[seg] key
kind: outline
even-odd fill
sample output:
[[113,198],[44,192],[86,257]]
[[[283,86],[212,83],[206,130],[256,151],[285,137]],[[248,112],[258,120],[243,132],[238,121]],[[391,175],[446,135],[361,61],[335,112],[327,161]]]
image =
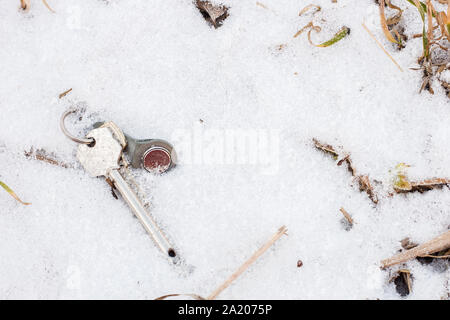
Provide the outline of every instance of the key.
[[119,163],[123,149],[122,145],[115,138],[112,131],[107,127],[91,130],[86,137],[94,139],[94,145],[80,144],[77,151],[77,158],[88,173],[94,177],[104,176],[110,179],[134,213],[161,251],[166,254],[175,261],[177,254],[155,222],[149,214],[140,200],[124,179],[119,171],[120,166]]
[[[139,168],[143,167],[146,171],[161,173],[165,172],[175,167],[177,160],[176,152],[171,144],[166,141],[159,139],[136,139],[124,133],[127,141],[127,145],[124,151],[129,154],[131,166],[134,168]],[[105,122],[96,122],[93,127],[98,128],[102,126]]]

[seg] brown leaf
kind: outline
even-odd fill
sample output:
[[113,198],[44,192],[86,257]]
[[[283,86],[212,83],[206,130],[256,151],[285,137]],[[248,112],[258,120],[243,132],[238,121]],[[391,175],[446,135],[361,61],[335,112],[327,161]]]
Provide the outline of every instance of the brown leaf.
[[228,10],[229,8],[223,5],[212,5],[209,1],[197,0],[196,5],[200,12],[207,21],[216,28],[220,27],[225,19],[228,17]]

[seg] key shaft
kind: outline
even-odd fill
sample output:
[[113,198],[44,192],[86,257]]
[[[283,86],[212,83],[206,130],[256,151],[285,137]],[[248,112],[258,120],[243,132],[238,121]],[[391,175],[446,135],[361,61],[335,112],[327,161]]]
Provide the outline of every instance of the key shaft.
[[161,251],[168,255],[169,257],[174,258],[177,256],[175,251],[165,236],[159,228],[156,223],[150,215],[134,191],[133,191],[117,169],[113,169],[108,172],[109,179],[111,179],[115,186],[141,223],[157,245]]

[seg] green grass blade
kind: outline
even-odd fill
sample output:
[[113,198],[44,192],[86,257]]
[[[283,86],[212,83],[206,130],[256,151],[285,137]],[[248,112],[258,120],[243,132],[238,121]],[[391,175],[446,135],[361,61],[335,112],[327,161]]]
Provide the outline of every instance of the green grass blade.
[[349,28],[344,26],[333,36],[333,38],[321,44],[315,46],[320,47],[327,47],[332,45],[343,39],[345,37],[350,33],[350,29]]

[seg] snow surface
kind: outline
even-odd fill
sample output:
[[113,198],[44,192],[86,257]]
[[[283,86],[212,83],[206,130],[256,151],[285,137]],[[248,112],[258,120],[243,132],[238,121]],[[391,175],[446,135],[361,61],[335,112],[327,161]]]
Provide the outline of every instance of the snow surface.
[[[385,41],[379,23],[375,1],[315,0],[323,9],[313,17],[324,30],[311,36],[316,43],[324,41],[344,25],[352,29],[349,36],[329,48],[311,47],[304,34],[293,40],[293,34],[312,19],[312,12],[300,17],[297,13],[310,2],[294,0],[261,0],[270,10],[257,6],[254,1],[226,1],[231,13],[220,29],[210,28],[190,0],[174,1],[115,0],[47,1],[57,13],[51,13],[39,0],[35,0],[27,14],[18,10],[19,1],[0,1],[0,178],[32,205],[24,206],[0,192],[0,299],[129,298],[150,299],[170,293],[196,293],[206,297],[236,269],[283,224],[290,232],[218,297],[224,299],[293,299],[326,298],[365,299],[400,299],[389,279],[396,270],[380,271],[379,261],[396,253],[404,237],[420,243],[444,232],[449,226],[450,193],[449,189],[388,197],[392,168],[401,161],[411,165],[410,178],[450,177],[449,129],[450,105],[441,86],[434,82],[435,95],[419,94],[422,72],[412,70],[421,51],[420,39],[409,40],[404,50],[397,51]],[[62,112],[73,105],[86,108],[81,121],[69,116],[68,126],[75,134],[84,135],[96,120],[112,120],[134,137],[168,139],[180,152],[180,163],[175,170],[159,177],[140,170],[132,172],[146,194],[154,216],[176,246],[183,261],[174,267],[162,256],[122,200],[115,200],[103,179],[93,179],[76,163],[76,145],[62,134],[57,123]],[[380,203],[376,206],[353,184],[350,174],[312,146],[312,137],[348,150],[358,171],[382,182]],[[406,264],[413,276],[413,292],[407,299],[439,299],[448,295],[449,270],[413,261]],[[258,135],[263,145],[256,148],[257,155],[266,157],[240,161],[218,153],[226,132]],[[25,158],[24,150],[43,148],[75,167],[67,169]],[[404,2],[406,34],[411,35],[421,31],[421,22],[416,9]],[[361,27],[363,20],[404,69],[401,73]],[[356,225],[348,232],[341,226],[341,205],[352,215]],[[60,100],[58,94],[70,88],[72,92]],[[296,268],[300,258],[304,266]]]

